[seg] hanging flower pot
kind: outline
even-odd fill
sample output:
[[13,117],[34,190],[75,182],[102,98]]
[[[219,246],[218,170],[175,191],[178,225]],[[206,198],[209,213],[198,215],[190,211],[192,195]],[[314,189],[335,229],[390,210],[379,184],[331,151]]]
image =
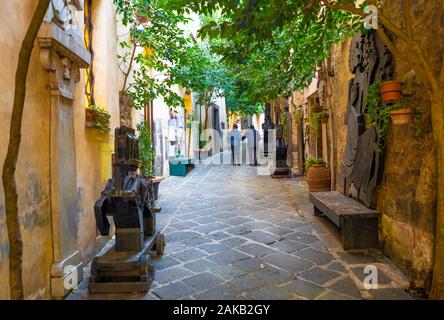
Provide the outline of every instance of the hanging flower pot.
[[305,179],[309,186],[309,192],[315,192],[330,191],[331,187],[331,178],[330,169],[326,165],[325,161],[322,159],[306,159],[307,174]]
[[139,23],[143,24],[144,23],[148,23],[150,21],[149,18],[145,18],[140,16],[141,15],[136,15],[136,19]]
[[400,101],[401,99],[402,87],[402,83],[398,81],[387,81],[382,83],[381,82],[380,89],[381,99],[383,103],[395,103]]
[[85,125],[89,127],[95,127],[97,122],[97,112],[89,108],[86,108],[85,111]]
[[406,108],[403,108],[391,111],[390,114],[391,119],[392,123],[396,125],[399,124],[406,124],[412,121],[413,113],[410,107]]
[[110,122],[111,117],[107,110],[100,106],[92,105],[85,109],[85,127],[96,128],[105,133],[111,131]]

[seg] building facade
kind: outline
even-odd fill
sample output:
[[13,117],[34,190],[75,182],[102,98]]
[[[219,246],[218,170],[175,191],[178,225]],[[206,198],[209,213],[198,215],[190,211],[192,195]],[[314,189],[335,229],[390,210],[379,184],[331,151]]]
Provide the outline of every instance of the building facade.
[[[104,107],[111,116],[109,127],[114,128],[119,126],[119,102],[116,28],[115,9],[112,1],[105,0],[93,1],[59,1],[53,0],[40,30],[31,59],[27,83],[27,89],[22,128],[22,139],[16,173],[19,199],[19,210],[23,243],[23,279],[25,299],[62,298],[66,292],[63,283],[65,279],[77,273],[79,282],[82,277],[82,266],[93,256],[106,240],[99,237],[96,230],[93,205],[111,174],[111,155],[113,151],[113,131],[105,133],[94,126],[87,126],[85,115],[90,91],[90,75],[92,70],[95,103]],[[0,42],[4,50],[0,51],[1,75],[3,80],[0,85],[0,114],[3,120],[0,126],[0,162],[3,163],[8,146],[9,130],[14,91],[14,77],[17,66],[20,47],[38,1],[5,1],[0,12],[0,23],[2,27]],[[4,205],[4,191],[0,185],[0,300],[9,298],[8,267],[8,244]],[[85,37],[85,21],[94,25],[92,37]]]
[[[287,113],[291,120],[292,164],[295,172],[304,173],[304,162],[309,157],[325,159],[331,172],[331,188],[344,194],[379,212],[379,232],[380,248],[385,255],[395,262],[408,278],[412,287],[426,294],[430,291],[434,261],[435,226],[437,205],[436,198],[437,184],[436,152],[434,147],[430,111],[430,98],[421,92],[422,85],[410,66],[401,61],[396,61],[375,32],[369,32],[341,42],[333,48],[330,59],[324,61],[311,85],[301,91],[295,91],[291,96],[272,103],[271,113],[274,123],[278,123],[283,113]],[[421,114],[414,115],[408,124],[391,124],[388,131],[384,150],[379,149],[379,135],[367,120],[367,96],[372,84],[389,79],[399,79],[403,84],[403,97],[408,105],[421,110]],[[444,47],[432,39],[443,29],[427,29],[421,25],[439,25],[438,21],[423,21],[418,14],[414,29],[423,40],[420,47],[432,57],[439,57],[444,51]],[[399,13],[397,1],[389,1],[384,9],[395,21]],[[318,128],[313,128],[313,114],[322,114],[322,119],[318,123]],[[415,10],[426,4],[416,4]],[[403,43],[397,43],[401,48]]]

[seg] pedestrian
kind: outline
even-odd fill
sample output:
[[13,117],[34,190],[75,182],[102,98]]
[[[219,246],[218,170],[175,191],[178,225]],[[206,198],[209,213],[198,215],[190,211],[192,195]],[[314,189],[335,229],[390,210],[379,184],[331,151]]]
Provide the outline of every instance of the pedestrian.
[[234,124],[233,129],[229,134],[228,137],[230,142],[231,148],[231,153],[232,165],[235,165],[240,166],[240,157],[241,141],[242,137],[237,124]]
[[258,164],[258,157],[259,143],[260,137],[259,132],[255,129],[254,125],[251,125],[246,131],[246,133],[244,137],[242,137],[247,139],[247,145],[249,160],[251,166],[257,166]]

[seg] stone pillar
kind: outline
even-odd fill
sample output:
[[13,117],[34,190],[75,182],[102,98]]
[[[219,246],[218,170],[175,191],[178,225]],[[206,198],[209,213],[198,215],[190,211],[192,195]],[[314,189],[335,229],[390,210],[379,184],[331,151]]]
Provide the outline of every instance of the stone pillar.
[[53,260],[51,271],[51,297],[56,298],[63,298],[75,284],[81,281],[83,277],[83,265],[78,246],[78,234],[77,230],[79,209],[77,193],[75,142],[73,102],[75,98],[74,93],[75,84],[80,81],[80,68],[85,68],[90,65],[91,58],[82,41],[80,31],[73,23],[72,14],[72,9],[83,10],[83,0],[53,0],[49,7],[48,12],[39,32],[38,41],[41,50],[40,55],[42,65],[48,73],[48,87],[51,98],[50,162],[51,182],[51,205]]

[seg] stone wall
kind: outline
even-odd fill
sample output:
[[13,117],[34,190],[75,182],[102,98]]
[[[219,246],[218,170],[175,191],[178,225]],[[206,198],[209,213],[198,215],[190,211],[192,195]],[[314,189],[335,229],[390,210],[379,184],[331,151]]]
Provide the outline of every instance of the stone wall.
[[[380,239],[383,252],[401,268],[410,280],[412,287],[421,289],[427,292],[430,285],[433,265],[434,236],[436,205],[436,158],[431,130],[430,111],[430,102],[417,78],[409,66],[398,60],[395,64],[395,78],[403,81],[403,96],[413,105],[417,105],[423,112],[421,119],[406,125],[391,125],[385,155],[383,179],[377,193],[377,208],[380,213]],[[337,169],[343,155],[347,133],[344,121],[348,100],[348,82],[352,76],[348,67],[350,41],[344,41],[335,47],[332,53],[332,64],[334,75],[331,80],[333,94],[331,100],[333,113],[331,118],[334,134],[334,163]],[[439,52],[444,52],[442,44],[436,46],[436,27],[441,23],[436,18],[428,21],[415,20],[415,29],[418,33],[418,39],[423,39],[421,45],[434,56],[439,56]],[[385,1],[385,12],[389,12],[395,21],[400,21],[402,13],[400,1]],[[429,10],[433,4],[420,1],[413,8],[416,15],[424,10]],[[402,49],[402,43],[396,44]]]
[[[380,214],[380,234],[381,248],[385,255],[392,259],[411,281],[411,286],[428,293],[432,274],[436,207],[436,160],[431,125],[429,97],[424,92],[424,88],[412,70],[402,59],[396,59],[395,64],[395,78],[403,82],[403,95],[409,104],[418,106],[423,114],[418,120],[406,125],[392,125],[389,132],[384,161],[384,172],[381,183],[378,188],[376,206]],[[332,127],[333,135],[328,143],[333,150],[333,158],[328,163],[335,169],[332,177],[335,181],[336,189],[340,191],[338,169],[344,153],[347,134],[345,119],[348,101],[349,82],[353,75],[349,70],[350,40],[344,40],[333,48],[331,58],[330,83],[332,94],[328,103],[331,109],[329,123]],[[436,40],[444,38],[443,10],[437,10],[438,2],[421,0],[416,2],[413,7],[415,35],[421,48],[426,51],[431,62],[440,67],[444,50],[444,42]],[[388,13],[394,21],[402,21],[403,10],[400,0],[385,0],[384,5],[384,12]],[[292,105],[303,105],[312,93],[313,84],[303,92],[293,93]],[[400,41],[396,47],[408,51]],[[425,13],[428,18],[419,18]]]
[[[27,84],[27,89],[22,128],[22,140],[17,167],[16,177],[18,182],[19,210],[24,247],[23,260],[23,278],[26,299],[47,299],[51,297],[50,281],[53,258],[51,221],[50,140],[50,96],[47,88],[48,74],[42,66],[40,58],[40,48],[37,43],[32,55]],[[85,118],[84,71],[81,71],[81,78],[75,89],[74,114],[74,145],[67,151],[76,154],[76,181],[77,189],[71,209],[77,216],[72,222],[76,227],[79,243],[75,244],[80,250],[81,255],[85,262],[96,252],[98,245],[93,209],[93,205],[111,172],[110,164],[113,136],[100,134],[98,130],[85,127]],[[20,47],[38,0],[31,1],[5,1],[0,12],[0,19],[3,28],[0,34],[0,44],[3,49],[0,54],[0,116],[2,120],[0,126],[0,164],[3,164],[9,140],[9,129],[14,90],[14,78]],[[96,32],[103,32],[101,36],[96,34],[97,44],[95,50],[98,55],[107,62],[103,67],[99,65],[96,71],[96,83],[102,84],[96,91],[98,103],[106,107],[112,116],[112,128],[118,126],[119,116],[118,88],[113,88],[119,73],[115,63],[117,44],[114,33],[115,19],[114,8],[110,0],[96,1],[96,12],[100,9],[100,20]],[[9,299],[8,263],[8,243],[4,207],[4,192],[0,183],[0,299]],[[83,24],[83,15],[80,11],[76,20]]]
[[[430,101],[421,84],[409,65],[406,65],[402,59],[398,59],[395,63],[395,77],[403,82],[403,95],[411,105],[417,105],[423,114],[421,118],[414,124],[392,126],[390,130],[385,162],[384,177],[378,193],[377,209],[381,212],[380,237],[384,253],[391,258],[407,275],[411,281],[413,287],[421,288],[427,293],[429,288],[432,274],[436,207],[436,157],[433,141],[430,113]],[[416,2],[413,9],[413,29],[418,40],[418,44],[427,54],[431,61],[442,61],[442,54],[444,50],[444,42],[436,40],[444,38],[443,14],[442,5],[440,11],[438,2],[421,0]],[[403,13],[400,0],[386,1],[384,11],[390,14],[394,21],[400,21]],[[397,47],[406,51],[411,50],[398,41]]]

